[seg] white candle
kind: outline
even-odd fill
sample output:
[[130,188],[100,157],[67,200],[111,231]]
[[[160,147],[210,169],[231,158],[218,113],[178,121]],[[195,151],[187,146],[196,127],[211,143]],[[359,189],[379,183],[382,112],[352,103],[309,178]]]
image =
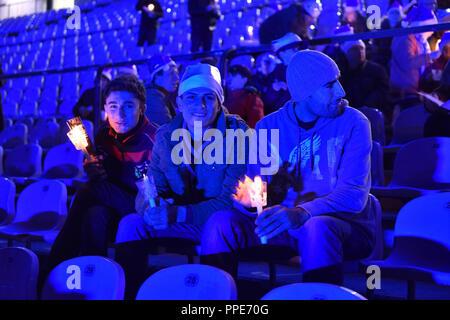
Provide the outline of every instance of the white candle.
[[[250,193],[250,198],[252,207],[256,207],[257,209],[258,216],[262,213],[263,209],[263,208],[267,203],[267,198],[266,183],[263,182],[260,176],[256,176],[254,180],[249,189]],[[261,237],[261,243],[263,244],[267,244],[267,238],[265,237]]]

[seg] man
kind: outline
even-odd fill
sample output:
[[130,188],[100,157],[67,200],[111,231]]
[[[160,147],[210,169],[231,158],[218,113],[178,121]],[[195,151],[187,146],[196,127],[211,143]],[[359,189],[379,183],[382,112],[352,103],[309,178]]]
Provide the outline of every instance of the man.
[[134,206],[137,189],[135,185],[135,167],[147,163],[150,159],[154,142],[156,127],[151,124],[145,116],[145,88],[135,76],[127,75],[112,80],[105,88],[105,110],[108,121],[99,130],[95,138],[96,156],[89,160],[85,160],[84,165],[89,181],[77,191],[63,227],[52,247],[49,258],[49,270],[62,261],[81,255],[106,255],[108,241],[113,239],[120,219],[127,214],[134,211]]
[[347,95],[346,96],[351,106],[358,108],[365,106],[376,108],[381,110],[387,117],[390,113],[389,106],[389,82],[387,74],[383,67],[378,64],[366,59],[366,48],[363,40],[345,42],[341,47],[346,56],[348,63],[348,68],[342,72],[342,85]]
[[[400,109],[421,103],[417,96],[417,91],[419,84],[419,79],[425,68],[435,59],[439,57],[440,51],[431,52],[427,39],[434,33],[430,31],[417,34],[410,34],[393,38],[391,47],[392,51],[390,74],[390,85],[393,98],[400,104]],[[432,10],[424,6],[418,6],[411,9],[406,19],[410,26],[414,27],[428,25],[437,23],[437,19]],[[413,97],[410,102],[406,101],[408,97]]]
[[[88,89],[84,91],[76,104],[72,110],[73,115],[82,118],[80,119],[88,120],[94,123],[94,109],[97,87],[93,87]],[[102,91],[111,80],[112,78],[111,69],[104,69],[100,75],[97,75],[97,77],[100,76],[99,84],[102,89]],[[104,96],[101,105],[102,107],[104,104]]]
[[[142,239],[174,238],[181,239],[181,243],[190,240],[201,245],[201,263],[214,265],[235,274],[235,261],[229,262],[233,257],[226,252],[226,241],[216,240],[220,236],[232,242],[235,236],[231,227],[226,233],[216,234],[221,225],[230,226],[229,216],[233,213],[233,203],[231,195],[234,191],[234,187],[246,171],[246,159],[248,148],[233,152],[235,157],[244,156],[243,163],[228,159],[225,151],[216,150],[213,157],[211,147],[226,148],[226,139],[234,139],[228,130],[233,131],[238,129],[247,130],[248,126],[239,117],[225,113],[223,107],[224,97],[219,69],[207,64],[197,64],[187,68],[180,83],[177,101],[180,112],[173,120],[159,128],[156,137],[156,142],[149,167],[157,189],[159,206],[152,208],[142,194],[138,194],[136,201],[136,210],[138,214],[131,214],[122,219],[116,236],[116,259],[122,266],[126,273],[127,287],[126,298],[134,298],[139,286],[145,278],[146,259],[146,251],[142,249]],[[208,138],[198,136],[207,134]]]
[[[287,69],[287,82],[292,98],[282,109],[264,118],[256,125],[255,134],[267,129],[279,129],[279,145],[272,140],[267,143],[276,149],[283,164],[278,170],[265,175],[261,173],[262,164],[249,165],[249,176],[261,175],[268,183],[268,206],[256,220],[256,236],[267,238],[269,244],[280,243],[281,239],[295,240],[300,257],[304,281],[333,283],[342,285],[343,279],[342,262],[347,259],[360,259],[369,255],[373,247],[375,220],[368,196],[371,184],[370,173],[371,134],[369,121],[361,112],[346,106],[345,93],[338,80],[340,73],[337,66],[333,60],[321,52],[312,50],[305,50],[297,53],[292,57]],[[249,231],[247,240],[237,239],[237,243],[251,242],[254,235]],[[252,146],[250,155],[257,151]],[[245,205],[249,204],[240,200]]]
[[259,29],[259,39],[261,44],[270,44],[273,40],[277,39],[290,32],[291,32],[299,36],[303,39],[309,39],[309,29],[310,25],[315,24],[321,12],[322,8],[320,0],[305,0],[303,3],[296,1],[292,3],[289,7],[275,13],[266,19],[261,25]]
[[234,65],[229,68],[226,79],[227,87],[227,95],[225,101],[225,106],[230,113],[239,115],[251,128],[254,128],[256,124],[264,115],[264,105],[255,87],[248,85],[252,77],[251,71],[247,67],[240,65]]
[[176,107],[171,100],[171,95],[175,92],[178,87],[179,81],[178,71],[176,63],[169,56],[155,56],[150,59],[148,63],[150,74],[149,82],[146,86],[147,98],[147,106],[146,115],[149,120],[157,125],[161,125],[170,121],[176,116]]
[[159,2],[155,0],[139,0],[136,6],[136,10],[141,11],[141,22],[139,30],[138,41],[137,46],[144,46],[147,42],[147,45],[153,45],[156,41],[156,33],[159,26],[158,20],[163,16],[163,11],[161,6]]
[[204,51],[210,51],[212,46],[213,34],[216,24],[217,19],[219,19],[221,15],[220,11],[214,0],[188,0],[188,11],[190,15],[191,27],[191,42],[192,40],[191,52],[198,52],[202,47]]

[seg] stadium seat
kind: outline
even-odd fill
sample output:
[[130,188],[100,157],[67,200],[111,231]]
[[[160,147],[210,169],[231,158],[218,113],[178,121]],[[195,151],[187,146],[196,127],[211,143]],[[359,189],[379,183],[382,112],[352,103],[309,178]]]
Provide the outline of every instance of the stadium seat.
[[28,141],[28,129],[26,125],[21,123],[17,123],[12,126],[4,129],[0,134],[0,145],[2,145],[4,149],[11,149],[17,146],[26,144]]
[[14,182],[11,180],[0,176],[0,194],[2,195],[0,198],[0,226],[7,224],[13,220],[15,213],[15,196],[16,190]]
[[39,177],[42,172],[42,147],[37,144],[27,144],[18,146],[9,151],[5,157],[4,164],[4,175],[10,177],[19,177],[32,178]]
[[67,213],[67,192],[66,187],[62,182],[53,180],[45,180],[43,179],[28,185],[20,194],[17,201],[17,206],[15,218],[10,224],[0,227],[0,237],[7,239],[26,236],[30,234],[53,230],[59,227],[63,222]]
[[75,179],[83,177],[83,152],[79,150],[76,150],[72,143],[67,143],[65,144],[57,145],[50,149],[46,155],[44,161],[44,165],[42,177],[48,179]]
[[207,265],[189,264],[165,268],[153,274],[143,283],[138,292],[136,300],[236,300],[237,296],[236,285],[231,275],[220,269]]
[[53,269],[48,276],[43,287],[42,296],[42,300],[120,300],[124,299],[125,279],[124,271],[121,266],[116,262],[104,257],[96,256],[84,256],[71,259],[63,262]]
[[411,141],[425,137],[424,136],[424,126],[426,121],[430,114],[426,110],[423,105],[419,105],[405,109],[399,113],[393,124],[393,135],[391,143],[383,149],[389,152],[393,152],[398,151],[399,147]]
[[37,299],[37,281],[39,270],[39,260],[35,253],[28,249],[17,247],[0,248],[0,300],[33,300]]
[[368,260],[361,264],[361,269],[364,273],[368,265],[376,265],[380,267],[383,277],[391,277],[408,281],[408,299],[415,299],[415,281],[431,281],[437,284],[450,286],[450,234],[449,230],[450,222],[450,192],[444,192],[420,197],[412,200],[402,207],[397,217],[394,230],[394,246],[389,256],[384,260]]
[[376,108],[366,107],[362,107],[358,109],[370,120],[371,126],[372,140],[377,142],[383,146],[385,145],[385,118],[382,112]]
[[408,143],[401,148],[395,157],[393,175],[390,184],[386,187],[373,186],[370,192],[379,197],[404,198],[414,198],[423,195],[448,190],[450,190],[450,138],[446,137],[431,137],[416,140]]
[[261,300],[367,300],[366,298],[354,291],[343,287],[330,284],[320,283],[297,283],[286,285],[273,289],[261,298]]
[[371,172],[372,186],[379,186],[384,187],[385,185],[385,176],[383,158],[383,151],[382,147],[379,142],[375,141],[372,141],[371,162]]
[[29,141],[38,144],[43,148],[47,149],[53,147],[59,143],[59,126],[54,118],[49,118],[45,119],[42,119],[36,123],[35,127],[31,131],[29,135]]

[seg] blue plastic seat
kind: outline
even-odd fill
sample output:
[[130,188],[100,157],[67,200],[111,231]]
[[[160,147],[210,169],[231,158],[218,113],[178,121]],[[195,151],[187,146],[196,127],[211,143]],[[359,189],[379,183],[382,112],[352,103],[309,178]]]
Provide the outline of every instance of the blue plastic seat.
[[450,138],[446,137],[430,137],[412,141],[403,146],[398,152],[395,158],[392,180],[387,187],[372,186],[371,192],[378,197],[405,198],[413,198],[427,194],[450,190]]
[[74,146],[70,142],[65,144],[57,145],[50,149],[46,155],[44,161],[43,172],[42,177],[49,179],[75,179],[83,177],[83,154],[81,150],[76,150]]
[[37,299],[37,281],[39,269],[39,260],[35,253],[25,248],[19,248],[9,247],[0,249],[0,300],[33,300]]
[[42,179],[29,185],[20,193],[17,203],[15,219],[8,225],[0,227],[0,237],[9,239],[14,238],[22,238],[25,236],[36,234],[41,235],[45,232],[56,230],[61,226],[67,215],[67,191],[66,187],[62,182],[54,180],[46,180]]
[[125,278],[124,272],[121,266],[116,262],[104,257],[96,256],[84,256],[71,259],[63,262],[53,269],[48,276],[43,287],[42,294],[42,299],[47,300],[121,300],[124,298]]
[[415,299],[415,281],[429,281],[443,285],[450,286],[450,192],[444,192],[420,197],[412,200],[402,207],[397,217],[394,230],[394,246],[389,256],[384,260],[371,260],[363,262],[361,270],[366,270],[367,266],[374,265],[380,267],[382,276],[400,279],[408,281],[408,299]]
[[369,119],[371,126],[372,140],[377,142],[384,146],[385,144],[385,118],[382,112],[376,108],[366,107],[362,107],[357,110],[362,112]]
[[159,271],[150,276],[141,286],[137,295],[136,300],[236,300],[237,296],[236,285],[231,275],[220,269],[207,265],[191,264],[181,265],[166,268]]
[[28,128],[25,124],[21,123],[17,123],[12,126],[4,129],[0,134],[0,145],[2,145],[4,149],[11,149],[17,146],[25,144],[28,142]]
[[14,217],[15,213],[15,196],[16,190],[14,182],[11,180],[0,176],[0,194],[2,195],[0,198],[0,225],[4,225],[12,221]]
[[293,284],[290,284],[279,287],[272,290],[262,297],[261,300],[367,300],[366,298],[354,291],[343,287],[330,284],[320,283],[297,283]]

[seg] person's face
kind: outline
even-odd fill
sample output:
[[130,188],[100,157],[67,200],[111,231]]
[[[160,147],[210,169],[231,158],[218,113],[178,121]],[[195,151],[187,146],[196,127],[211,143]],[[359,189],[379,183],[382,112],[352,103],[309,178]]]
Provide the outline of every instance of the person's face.
[[109,124],[117,134],[124,134],[135,128],[138,123],[141,114],[145,113],[145,106],[141,106],[141,102],[131,93],[127,91],[113,91],[106,98],[105,110]]
[[326,84],[320,88],[310,96],[307,99],[307,107],[305,111],[313,118],[320,117],[333,118],[337,116],[342,113],[344,105],[341,99],[345,96],[345,92],[340,83],[337,79]]
[[355,10],[349,9],[345,9],[344,14],[344,18],[347,22],[351,24],[356,22],[357,20],[357,14]]
[[278,56],[279,54],[280,59],[282,60],[284,65],[287,66],[292,56],[299,51],[297,48],[292,48],[288,49],[279,51]]
[[366,59],[366,55],[365,48],[362,47],[358,45],[354,46],[352,46],[346,53],[349,64],[351,68],[355,68],[365,61]]
[[167,68],[167,70],[163,69],[161,75],[156,75],[155,78],[155,84],[165,89],[169,92],[173,92],[177,89],[179,82],[179,76],[177,67],[173,66],[171,66]]
[[190,129],[194,129],[194,121],[201,121],[202,125],[202,128],[207,128],[215,121],[220,111],[220,104],[213,90],[206,88],[195,88],[185,92],[182,96],[178,97],[177,100],[181,113],[182,112],[184,120]]
[[276,67],[276,63],[274,59],[269,57],[266,57],[262,59],[260,67],[260,72],[265,75],[267,75],[273,72]]
[[226,80],[227,88],[230,90],[236,90],[244,88],[248,80],[247,78],[238,73],[234,74],[228,73],[227,76]]

